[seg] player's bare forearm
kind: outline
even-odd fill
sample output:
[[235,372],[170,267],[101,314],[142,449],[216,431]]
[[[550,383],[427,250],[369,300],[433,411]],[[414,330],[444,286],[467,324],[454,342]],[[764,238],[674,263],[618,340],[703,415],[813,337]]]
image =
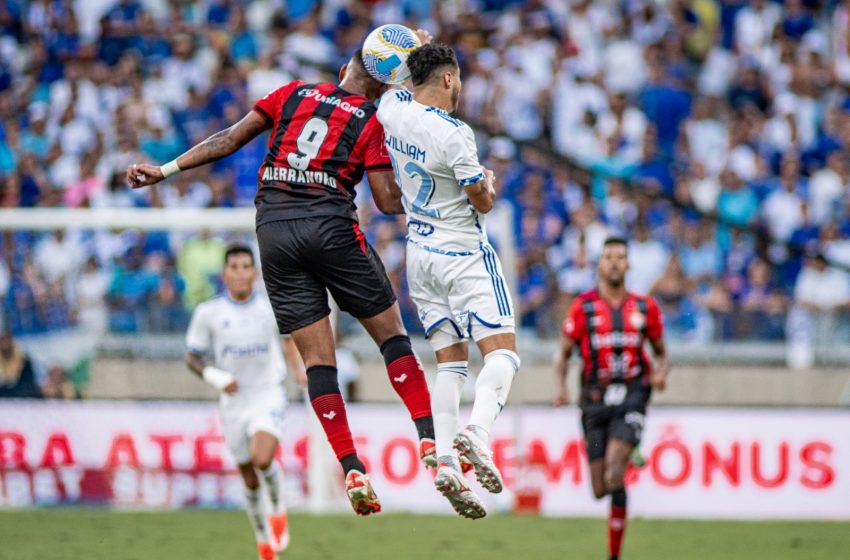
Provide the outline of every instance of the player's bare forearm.
[[[238,122],[226,129],[218,132],[191,148],[174,161],[180,171],[191,169],[219,160],[232,154],[268,128],[268,121],[252,110]],[[133,164],[128,167],[127,174],[127,181],[133,189],[155,184],[166,178],[163,167],[147,164]]]
[[492,210],[495,200],[495,191],[490,180],[486,177],[477,183],[464,188],[466,194],[475,210],[482,214],[486,214]]
[[394,173],[390,170],[368,172],[368,178],[374,200],[376,205],[381,212],[385,214],[404,214],[405,211],[402,202],[402,193],[400,188],[395,179]]
[[203,376],[203,370],[206,364],[202,356],[199,355],[192,352],[187,352],[186,357],[186,364],[188,369],[193,373],[200,378],[204,377]]
[[190,169],[216,161],[232,154],[265,130],[268,125],[267,121],[255,112],[251,111],[240,121],[228,128],[212,135],[176,159],[181,170]]

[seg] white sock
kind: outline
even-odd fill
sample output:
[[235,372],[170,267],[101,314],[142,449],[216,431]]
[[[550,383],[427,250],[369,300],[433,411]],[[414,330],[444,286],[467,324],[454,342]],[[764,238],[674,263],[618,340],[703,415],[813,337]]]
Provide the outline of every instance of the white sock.
[[280,515],[286,511],[283,493],[284,489],[283,473],[277,461],[273,460],[270,466],[265,470],[261,472],[265,482],[268,493],[273,515]]
[[438,363],[437,375],[431,394],[432,413],[434,425],[436,450],[438,462],[445,462],[459,470],[459,463],[457,454],[453,447],[453,440],[458,431],[458,422],[461,391],[468,375],[468,362],[465,361]]
[[511,351],[503,349],[497,349],[484,356],[484,365],[478,376],[475,388],[475,398],[469,422],[475,433],[484,440],[485,444],[489,444],[489,434],[496,419],[504,406],[508,396],[514,376],[518,370],[520,365],[519,355]]
[[255,537],[258,543],[268,542],[267,523],[262,500],[262,495],[260,489],[252,490],[245,488],[246,508],[246,512],[248,516],[255,534]]

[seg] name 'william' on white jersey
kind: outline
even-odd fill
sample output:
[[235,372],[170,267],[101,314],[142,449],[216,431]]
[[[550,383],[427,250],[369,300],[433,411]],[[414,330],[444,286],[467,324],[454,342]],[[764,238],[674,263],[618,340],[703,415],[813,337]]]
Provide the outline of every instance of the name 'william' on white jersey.
[[226,293],[202,303],[194,311],[186,337],[186,345],[190,352],[213,357],[215,366],[234,375],[239,386],[239,393],[280,385],[286,374],[286,368],[281,347],[280,337],[272,309],[267,298],[256,292],[245,302],[236,302]]
[[402,190],[410,238],[414,242],[444,252],[477,250],[481,242],[487,241],[482,217],[469,203],[464,187],[485,179],[479,161],[473,132],[467,124],[451,117],[442,109],[421,104],[414,100],[411,92],[405,89],[392,89],[381,97],[377,116],[385,131],[385,143],[393,164],[397,180]]

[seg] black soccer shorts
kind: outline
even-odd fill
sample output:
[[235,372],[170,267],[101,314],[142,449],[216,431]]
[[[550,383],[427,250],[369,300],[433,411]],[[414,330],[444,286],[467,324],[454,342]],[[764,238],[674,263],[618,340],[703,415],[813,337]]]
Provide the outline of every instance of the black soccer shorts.
[[643,430],[647,406],[651,393],[651,388],[640,380],[636,380],[630,383],[625,398],[621,404],[614,406],[607,406],[603,400],[604,389],[588,388],[583,389],[580,407],[582,411],[582,425],[585,436],[587,454],[590,461],[604,458],[608,441],[612,439],[624,440],[635,446],[639,445]]
[[377,254],[367,242],[357,223],[351,219],[337,216],[318,216],[268,222],[259,226],[257,232],[264,281],[281,334],[287,334],[316,322],[330,313],[326,289],[330,292],[340,309],[359,319],[372,317],[391,307],[396,299],[382,262]]

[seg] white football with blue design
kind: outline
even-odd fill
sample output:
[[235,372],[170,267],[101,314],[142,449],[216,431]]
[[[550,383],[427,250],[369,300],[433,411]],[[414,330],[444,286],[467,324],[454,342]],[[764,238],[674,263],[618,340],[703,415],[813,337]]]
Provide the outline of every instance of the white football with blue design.
[[410,79],[410,73],[406,63],[410,53],[420,46],[420,41],[412,30],[402,25],[394,24],[388,24],[377,28],[368,35],[364,43],[362,51],[363,62],[370,75],[375,79],[386,84],[400,84]]

